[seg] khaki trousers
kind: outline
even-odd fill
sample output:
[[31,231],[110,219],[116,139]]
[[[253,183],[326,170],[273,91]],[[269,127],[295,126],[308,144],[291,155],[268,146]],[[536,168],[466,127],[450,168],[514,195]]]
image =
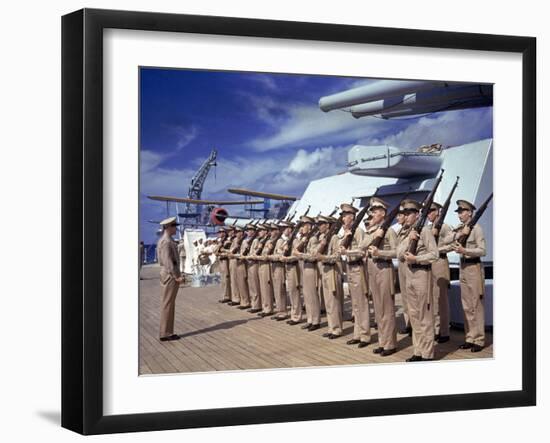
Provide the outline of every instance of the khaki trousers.
[[282,317],[287,315],[287,305],[285,285],[285,271],[284,264],[280,262],[274,262],[270,265],[272,266],[273,288],[274,295],[276,307],[277,316]]
[[436,335],[445,336],[443,337],[449,336],[449,328],[450,324],[449,311],[448,288],[450,277],[450,273],[448,261],[446,258],[441,258],[432,264],[432,284],[434,323],[434,330]]
[[238,284],[237,271],[237,259],[229,259],[229,268],[231,292],[231,298],[232,302],[236,303],[240,303],[240,296]]
[[271,270],[270,263],[266,262],[260,262],[259,265],[260,294],[263,313],[268,314],[273,313],[273,288],[271,278]]
[[169,336],[174,334],[174,325],[175,305],[176,297],[179,287],[179,285],[173,277],[168,274],[161,273],[160,279],[161,285],[160,314],[160,329],[159,334],[160,338]]
[[260,287],[259,272],[259,266],[257,262],[253,261],[249,261],[247,266],[248,272],[248,284],[250,299],[251,309],[261,309]]
[[384,261],[374,262],[372,258],[368,258],[368,265],[369,286],[372,294],[376,320],[378,328],[378,340],[379,346],[387,350],[395,349],[397,345],[397,338],[395,312],[393,273],[394,270],[392,261]]
[[460,271],[460,277],[461,297],[464,314],[465,340],[467,342],[483,346],[485,345],[485,333],[484,328],[485,324],[484,313],[484,307],[482,294],[484,293],[484,282],[481,268],[481,264],[461,264]]
[[224,259],[219,261],[220,267],[221,280],[222,292],[222,300],[231,300],[231,286],[229,268],[229,260]]
[[423,269],[415,269],[408,266],[407,276],[406,278],[407,282],[406,286],[410,319],[413,332],[413,342],[414,354],[423,358],[433,359],[434,355],[434,313],[432,303],[432,279],[431,270]]
[[246,261],[244,260],[237,260],[237,265],[236,269],[237,275],[237,282],[239,290],[240,302],[240,306],[250,306],[250,299],[248,285],[248,279]]
[[343,289],[341,276],[338,271],[336,265],[323,265],[322,278],[323,293],[326,311],[328,326],[328,332],[338,336],[342,335],[343,323],[343,312],[342,308],[343,304]]
[[353,339],[359,340],[363,342],[370,343],[371,339],[368,294],[368,287],[363,263],[362,261],[356,264],[347,264],[347,272],[348,284],[352,305],[352,310],[354,317],[354,324]]
[[314,263],[304,262],[303,279],[304,303],[305,303],[306,311],[307,323],[314,325],[318,325],[320,322],[320,305],[317,286],[318,280],[317,265]]
[[400,289],[400,293],[402,301],[403,309],[403,313],[404,327],[406,328],[410,327],[410,320],[408,310],[406,286],[406,281],[407,263],[399,261],[398,268],[398,276]]
[[286,264],[286,285],[290,300],[290,310],[291,320],[299,323],[302,319],[302,301],[300,293],[300,268],[298,262],[294,263],[290,263]]

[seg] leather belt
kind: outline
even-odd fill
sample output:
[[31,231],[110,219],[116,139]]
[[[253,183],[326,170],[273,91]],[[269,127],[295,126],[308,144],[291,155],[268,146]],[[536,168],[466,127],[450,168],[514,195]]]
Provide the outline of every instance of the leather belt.
[[392,262],[391,260],[380,258],[371,258],[374,263],[381,263],[388,264]]
[[475,257],[477,258],[461,258],[460,262],[462,263],[460,264],[474,264],[481,263],[481,261],[479,257]]
[[418,269],[429,270],[431,269],[431,265],[424,264],[420,264],[414,263],[413,264],[409,264],[410,269]]
[[440,259],[447,259],[447,254],[445,253],[440,253],[439,256]]
[[362,259],[357,259],[359,260],[349,261],[347,262],[349,266],[350,265],[356,265],[363,264],[363,263]]

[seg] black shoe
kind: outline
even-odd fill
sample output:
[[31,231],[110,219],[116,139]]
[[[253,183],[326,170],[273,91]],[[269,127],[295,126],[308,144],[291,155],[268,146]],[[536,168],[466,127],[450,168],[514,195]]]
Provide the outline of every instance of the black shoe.
[[272,320],[277,320],[277,316],[275,315],[269,318]]
[[312,326],[310,323],[309,323],[307,323],[300,328],[305,330],[308,329]]
[[393,354],[397,352],[398,351],[394,348],[395,349],[387,349],[389,350],[384,349],[381,353],[380,355],[385,357]]
[[258,314],[258,316],[262,317],[262,318],[270,316],[274,313],[271,313],[273,312],[267,313],[262,312]]
[[250,309],[251,306],[250,305],[246,305],[244,306],[239,306],[238,309],[243,310]]
[[277,317],[276,320],[278,321],[282,321],[288,319],[288,316],[284,316],[282,317]]
[[309,332],[314,331],[320,329],[320,325],[318,324],[314,325],[311,325],[308,329]]
[[378,347],[374,349],[373,348],[373,353],[377,354],[381,354],[383,351],[384,350],[383,347]]
[[331,340],[336,339],[340,337],[340,335],[331,334],[327,337]]
[[423,361],[423,358],[421,356],[413,355],[413,356],[407,359],[406,358],[406,362],[412,362]]
[[346,342],[347,345],[352,345],[359,344],[360,342],[360,340],[356,339],[351,339]]
[[250,309],[246,312],[252,313],[256,313],[261,312],[261,309],[256,308],[254,309]]
[[217,301],[220,303],[229,303],[230,301],[230,299],[222,299]]
[[459,346],[459,349],[469,349],[473,348],[474,344],[469,342],[466,342]]
[[179,340],[180,338],[180,336],[175,334],[169,336],[163,337],[160,338],[160,341],[168,341]]
[[325,333],[324,334],[323,332],[322,337],[327,338],[331,335],[332,335],[331,333],[327,332]]
[[286,323],[289,325],[293,326],[298,324],[301,323],[293,320],[288,320]]
[[239,302],[235,302],[231,301],[227,303],[229,307],[230,306],[236,306],[241,304]]
[[358,348],[363,348],[368,346],[370,344],[367,342],[362,342],[362,341],[358,344]]
[[470,350],[472,352],[480,352],[483,348],[482,346],[475,344],[474,343]]
[[450,337],[448,336],[439,336],[437,340],[438,343],[445,343],[449,341],[450,339]]

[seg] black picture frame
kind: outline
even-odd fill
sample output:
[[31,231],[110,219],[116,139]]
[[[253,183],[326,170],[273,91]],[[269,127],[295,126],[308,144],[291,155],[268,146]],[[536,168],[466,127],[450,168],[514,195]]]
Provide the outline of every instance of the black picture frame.
[[[525,406],[536,405],[536,88],[536,38],[525,37],[402,29],[205,16],[84,9],[64,16],[62,22],[62,426],[82,434],[96,434],[311,420]],[[508,52],[522,54],[522,160],[523,187],[522,276],[522,389],[514,391],[383,399],[183,411],[105,416],[103,410],[103,325],[102,274],[103,116],[103,30],[108,28],[307,40]]]

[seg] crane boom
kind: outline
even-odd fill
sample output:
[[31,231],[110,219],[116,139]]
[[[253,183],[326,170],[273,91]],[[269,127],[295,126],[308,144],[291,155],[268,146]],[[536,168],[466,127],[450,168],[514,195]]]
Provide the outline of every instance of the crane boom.
[[211,167],[217,165],[216,161],[217,155],[217,150],[213,148],[208,158],[203,162],[201,166],[192,179],[191,182],[188,193],[188,198],[198,200],[202,199],[201,198],[204,183]]

